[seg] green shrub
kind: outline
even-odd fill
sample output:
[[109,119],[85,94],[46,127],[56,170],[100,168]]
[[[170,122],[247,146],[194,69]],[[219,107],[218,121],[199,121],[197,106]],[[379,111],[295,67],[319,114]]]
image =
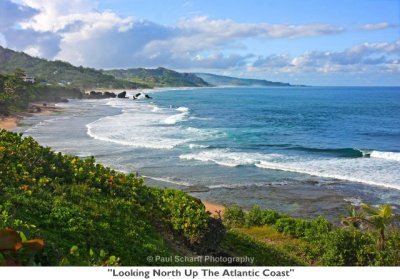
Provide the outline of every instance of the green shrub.
[[277,220],[283,217],[288,217],[283,215],[282,215],[273,210],[265,209],[263,212],[262,220],[262,224],[265,225],[271,225],[275,224]]
[[238,206],[235,205],[230,207],[225,208],[224,216],[223,217],[225,224],[229,227],[241,227],[245,225],[246,219],[246,215],[242,209]]
[[252,208],[248,213],[246,216],[245,220],[246,226],[250,227],[251,226],[260,226],[264,225],[263,220],[263,212],[258,205],[256,205],[252,207]]
[[381,251],[375,260],[375,261],[374,265],[381,266],[400,266],[400,231],[396,230],[392,230],[388,235],[386,241],[385,249]]
[[355,229],[339,229],[341,228],[330,231],[326,236],[321,257],[321,264],[329,266],[360,266],[369,265],[373,263],[378,253],[374,237],[368,233],[363,233]]
[[285,218],[281,218],[277,220],[274,226],[275,229],[279,232],[283,233],[287,235],[295,236],[296,234],[296,218],[286,217]]
[[166,222],[170,224],[175,231],[180,232],[191,242],[195,241],[200,235],[203,229],[207,228],[207,223],[209,216],[206,212],[204,206],[200,200],[190,196],[181,191],[172,189],[154,189],[153,192],[156,193],[155,198],[158,202],[157,205],[162,214],[162,216]]
[[331,231],[333,226],[332,223],[327,220],[323,217],[322,216],[318,216],[309,222],[309,224],[303,236],[307,239],[312,240],[318,239],[325,236]]

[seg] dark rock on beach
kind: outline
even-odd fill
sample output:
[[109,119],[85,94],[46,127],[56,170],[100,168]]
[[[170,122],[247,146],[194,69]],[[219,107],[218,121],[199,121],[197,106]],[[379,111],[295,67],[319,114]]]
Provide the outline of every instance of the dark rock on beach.
[[118,96],[115,93],[106,91],[107,92],[94,91],[90,91],[88,97],[90,99],[102,99],[111,98],[115,98]]
[[106,96],[108,98],[116,98],[117,95],[115,93],[111,92],[104,92],[104,96]]
[[33,105],[29,107],[28,112],[31,113],[38,113],[42,111],[42,110],[39,106]]
[[126,91],[124,91],[120,93],[116,96],[119,98],[127,98],[126,95]]
[[90,91],[88,98],[93,99],[97,99],[108,98],[104,96],[102,92]]

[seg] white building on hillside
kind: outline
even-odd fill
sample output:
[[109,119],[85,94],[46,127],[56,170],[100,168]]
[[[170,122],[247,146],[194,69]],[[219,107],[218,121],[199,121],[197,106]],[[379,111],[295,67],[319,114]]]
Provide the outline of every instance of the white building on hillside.
[[31,83],[35,83],[35,79],[34,77],[25,75],[22,79],[23,79],[24,82]]

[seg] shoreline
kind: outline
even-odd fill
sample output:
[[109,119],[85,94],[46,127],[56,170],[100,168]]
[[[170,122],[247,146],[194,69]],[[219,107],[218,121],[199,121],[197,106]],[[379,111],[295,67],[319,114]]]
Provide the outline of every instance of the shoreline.
[[[10,131],[18,127],[20,121],[27,117],[38,116],[48,116],[54,113],[62,112],[64,110],[56,106],[56,103],[52,103],[42,102],[40,103],[36,102],[30,104],[30,106],[27,110],[17,113],[13,113],[9,116],[0,116],[0,129],[4,129]],[[32,112],[34,108],[37,112]]]
[[0,119],[0,129],[2,129],[10,131],[14,129],[18,126],[18,122],[22,119],[20,117],[16,116],[1,116]]
[[[58,112],[62,112],[63,110],[62,108],[56,107],[56,103],[48,103],[42,102],[44,103],[32,103],[29,108],[35,107],[40,108],[40,112],[29,112],[28,110],[23,112],[15,113],[9,116],[0,116],[0,130],[3,129],[9,131],[11,131],[17,128],[19,124],[19,122],[25,118],[35,116],[46,116],[51,115]],[[211,216],[215,217],[219,217],[223,215],[225,209],[225,205],[213,203],[206,200],[201,200],[205,207],[206,211],[210,212]]]
[[[338,190],[329,188],[323,190],[319,187],[312,187],[317,182],[312,181],[306,184],[294,185],[298,183],[290,183],[286,186],[281,184],[265,183],[266,187],[256,184],[255,192],[260,192],[259,196],[247,194],[247,190],[225,190],[231,188],[219,188],[208,190],[204,190],[202,184],[193,190],[186,187],[191,185],[179,184],[179,179],[176,187],[170,184],[175,184],[172,179],[171,182],[165,181],[165,183],[158,181],[152,184],[159,186],[164,183],[169,188],[182,190],[190,195],[200,199],[212,216],[217,216],[217,211],[224,210],[224,205],[236,204],[248,210],[255,204],[259,204],[263,208],[268,208],[296,216],[306,218],[316,216],[322,214],[331,220],[341,214],[346,206],[353,203],[366,202],[375,204],[375,200],[380,200],[380,198],[373,198],[369,191],[364,194],[364,190],[359,190],[353,185],[349,185],[354,188],[347,187],[347,183],[339,186]],[[30,116],[38,116],[49,113],[44,112],[27,115]],[[318,197],[309,201],[308,197],[309,193]],[[286,205],[285,206],[274,201],[275,196]],[[99,160],[99,162],[113,168],[112,162],[105,163]],[[162,88],[162,91],[157,91],[153,93],[161,92],[165,90],[174,90],[170,88]],[[36,122],[36,118],[26,122]],[[161,176],[161,180],[165,175],[162,173],[157,175]],[[175,90],[183,90],[182,88],[175,88]],[[242,189],[249,189],[247,186]],[[147,153],[142,155],[147,157]],[[62,109],[67,111],[68,115],[68,109]],[[97,160],[97,156],[93,154]],[[243,199],[243,192],[245,197]],[[323,213],[319,212],[321,209]]]

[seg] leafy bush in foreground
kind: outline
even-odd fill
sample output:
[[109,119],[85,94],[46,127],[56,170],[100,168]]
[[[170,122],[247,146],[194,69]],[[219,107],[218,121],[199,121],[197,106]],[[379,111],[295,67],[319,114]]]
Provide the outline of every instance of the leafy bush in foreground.
[[181,191],[173,189],[155,189],[151,189],[154,196],[153,197],[156,202],[156,211],[162,213],[160,217],[167,224],[180,236],[182,236],[184,242],[198,252],[205,253],[216,250],[223,238],[225,230],[221,221],[211,218],[206,211],[202,202],[198,199],[188,195]]
[[246,215],[242,208],[238,206],[235,205],[230,207],[225,208],[224,216],[224,220],[225,224],[229,227],[240,227],[244,225],[246,221]]
[[42,265],[113,265],[117,264],[128,265],[147,265],[146,256],[151,255],[167,256],[175,253],[165,242],[157,226],[160,222],[169,225],[173,231],[184,236],[190,244],[201,243],[206,247],[213,243],[208,236],[210,219],[201,201],[176,190],[159,190],[146,187],[141,179],[115,171],[95,163],[94,158],[83,160],[75,156],[63,155],[41,146],[31,138],[2,130],[0,134],[0,229],[10,227],[23,233],[29,238],[39,238],[45,241],[43,252],[35,256],[34,263]]

